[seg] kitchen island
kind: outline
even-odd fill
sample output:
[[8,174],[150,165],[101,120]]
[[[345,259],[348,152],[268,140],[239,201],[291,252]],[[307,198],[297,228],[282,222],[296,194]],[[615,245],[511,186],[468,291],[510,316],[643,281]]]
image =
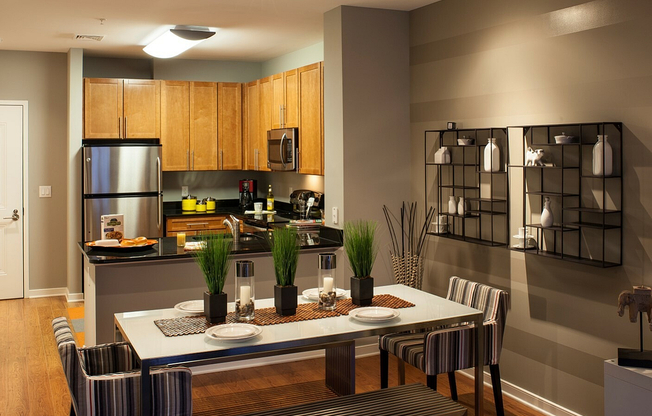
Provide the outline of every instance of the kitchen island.
[[[84,264],[85,328],[85,342],[89,346],[113,341],[114,332],[113,317],[114,313],[169,308],[186,300],[202,299],[206,287],[202,273],[189,252],[176,245],[176,238],[172,237],[158,238],[156,244],[149,248],[124,251],[119,249],[89,248],[86,244],[80,243]],[[300,292],[317,286],[318,253],[334,252],[343,257],[341,230],[321,226],[318,231],[300,232],[301,248],[295,283]],[[233,245],[233,260],[253,260],[255,265],[255,298],[272,298],[275,280],[273,263],[265,232],[249,233],[246,239]],[[224,288],[230,302],[234,301],[235,279],[235,267],[232,267]],[[338,267],[337,272],[337,285],[344,287],[344,267]],[[189,237],[190,242],[196,237]]]

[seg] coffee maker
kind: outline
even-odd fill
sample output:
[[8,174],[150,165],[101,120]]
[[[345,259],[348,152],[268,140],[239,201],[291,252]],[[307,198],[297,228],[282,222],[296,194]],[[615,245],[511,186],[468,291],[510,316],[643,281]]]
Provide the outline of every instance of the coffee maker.
[[239,181],[239,207],[244,210],[253,209],[253,205],[254,201],[257,197],[257,181],[252,179],[244,179]]

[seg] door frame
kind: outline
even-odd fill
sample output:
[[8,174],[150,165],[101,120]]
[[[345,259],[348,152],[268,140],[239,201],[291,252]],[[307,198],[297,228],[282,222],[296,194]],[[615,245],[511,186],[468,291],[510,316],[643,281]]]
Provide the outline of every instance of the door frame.
[[29,216],[24,213],[29,212],[28,207],[29,195],[28,188],[28,100],[0,100],[0,106],[18,106],[22,107],[23,124],[22,129],[23,138],[22,143],[22,213],[21,213],[23,228],[23,299],[29,297]]

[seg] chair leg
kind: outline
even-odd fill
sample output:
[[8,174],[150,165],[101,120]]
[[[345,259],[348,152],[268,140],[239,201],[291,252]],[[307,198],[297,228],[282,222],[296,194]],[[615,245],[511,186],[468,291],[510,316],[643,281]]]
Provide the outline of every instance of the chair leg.
[[398,384],[400,385],[404,385],[405,383],[405,362],[401,359],[399,357],[398,364],[398,378],[399,376]]
[[457,390],[456,385],[455,372],[449,372],[448,375],[449,384],[451,395],[452,400],[457,401],[458,399]]
[[388,355],[388,351],[380,348],[380,379],[381,389],[388,388],[388,362],[389,360]]
[[427,386],[432,389],[432,390],[437,391],[437,375],[427,375]]
[[501,382],[498,364],[489,365],[492,382],[492,385],[497,416],[504,416],[503,398],[502,395]]

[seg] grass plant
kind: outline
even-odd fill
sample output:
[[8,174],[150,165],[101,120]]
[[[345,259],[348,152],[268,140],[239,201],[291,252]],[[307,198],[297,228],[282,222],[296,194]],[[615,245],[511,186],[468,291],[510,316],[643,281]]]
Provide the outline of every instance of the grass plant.
[[378,251],[378,246],[375,240],[375,233],[378,225],[376,221],[370,220],[359,220],[357,221],[345,222],[344,227],[344,246],[349,262],[351,268],[355,277],[362,278],[370,277],[372,270]]
[[275,228],[272,232],[272,239],[269,241],[271,248],[272,255],[274,263],[276,282],[278,286],[293,286],[295,278],[299,255],[299,243],[297,237],[297,229],[289,227],[283,227],[281,228]]
[[233,242],[232,238],[224,234],[209,234],[203,240],[205,244],[204,248],[193,253],[193,258],[199,266],[204,276],[207,287],[210,294],[221,294],[231,265],[231,250]]

